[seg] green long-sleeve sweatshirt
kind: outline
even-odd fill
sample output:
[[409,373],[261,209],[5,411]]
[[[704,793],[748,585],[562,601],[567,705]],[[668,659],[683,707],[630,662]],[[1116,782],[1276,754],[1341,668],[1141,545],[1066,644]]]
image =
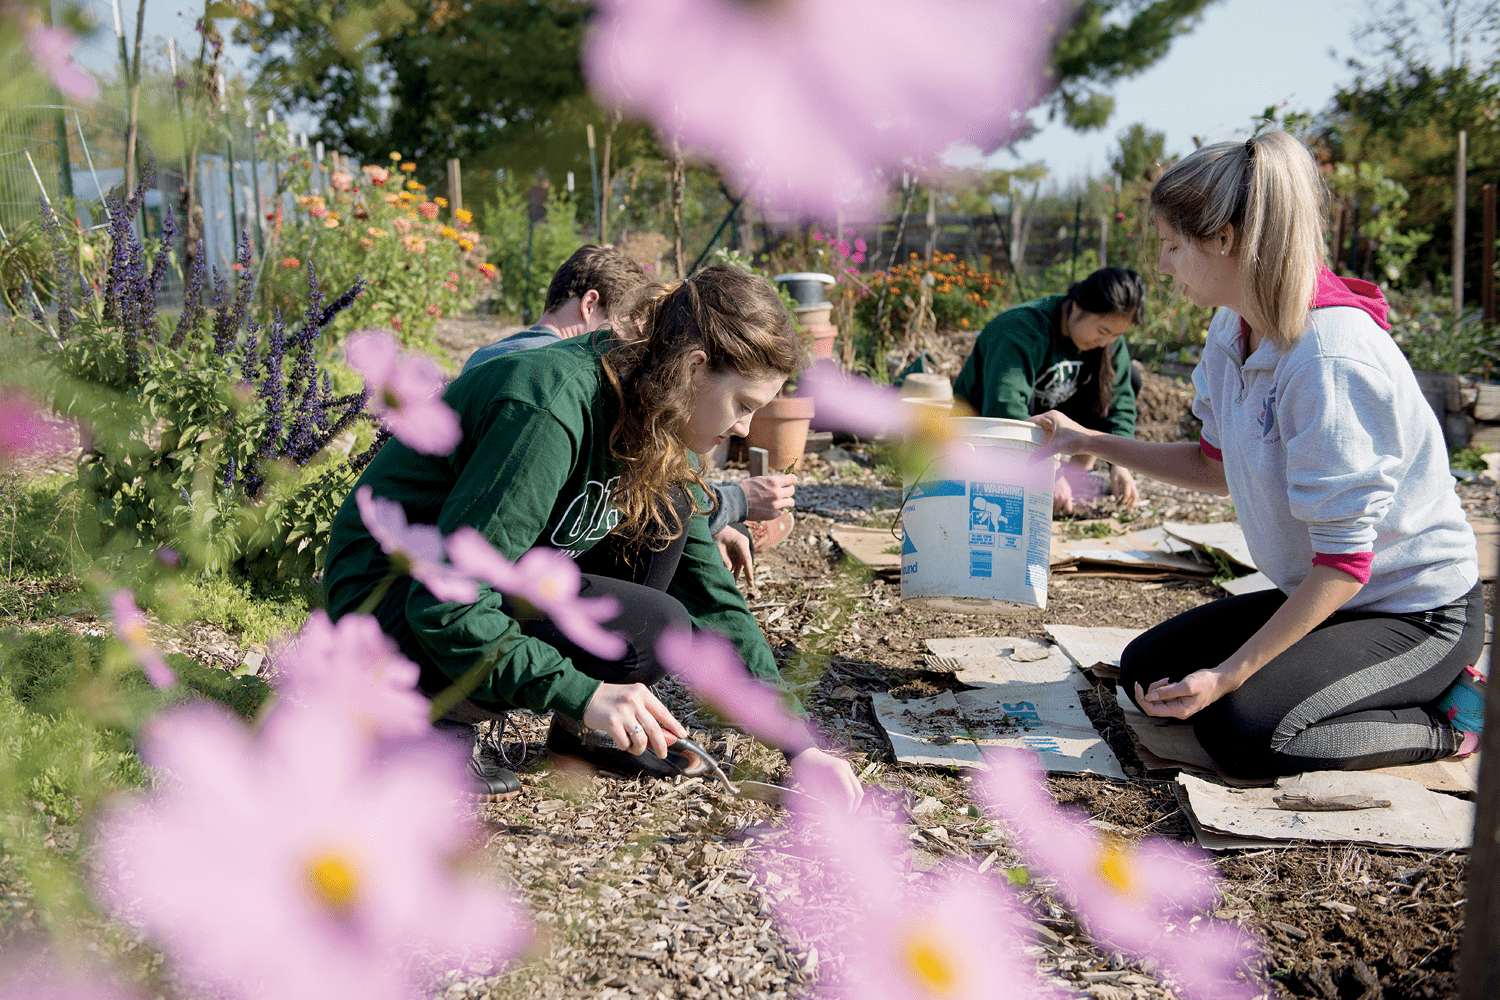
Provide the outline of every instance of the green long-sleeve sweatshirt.
[[[1078,390],[1084,355],[1061,330],[1062,295],[1053,295],[1030,301],[999,314],[987,324],[978,337],[972,353],[954,383],[954,395],[967,400],[982,417],[1021,419],[1063,406]],[[1137,413],[1127,346],[1122,336],[1111,347],[1115,377],[1112,410],[1106,417],[1080,421],[1097,429],[1133,438]]]
[[[465,372],[449,386],[444,399],[459,415],[464,438],[451,456],[424,456],[393,440],[381,450],[359,480],[378,496],[401,502],[410,523],[436,524],[445,536],[466,524],[475,528],[512,561],[534,546],[549,546],[577,556],[605,537],[621,516],[611,502],[621,470],[609,454],[608,439],[617,406],[598,361],[609,345],[607,330],[503,357]],[[411,582],[405,615],[424,656],[450,677],[458,678],[482,656],[498,654],[495,671],[469,696],[477,700],[561,712],[578,720],[600,682],[583,674],[551,644],[522,635],[518,623],[501,610],[502,596],[481,583],[479,599],[472,605],[438,601],[424,586]],[[685,606],[696,625],[728,636],[752,672],[774,682],[779,678],[773,655],[709,535],[704,514],[691,517],[685,549],[668,592]],[[333,523],[324,584],[327,610],[334,620],[358,607],[386,574],[390,563],[363,525],[351,491]]]

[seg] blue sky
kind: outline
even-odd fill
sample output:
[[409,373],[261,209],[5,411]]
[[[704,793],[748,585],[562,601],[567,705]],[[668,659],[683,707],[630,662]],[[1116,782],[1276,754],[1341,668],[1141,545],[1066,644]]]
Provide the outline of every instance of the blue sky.
[[[1344,61],[1353,50],[1350,30],[1368,16],[1368,5],[1351,0],[1221,0],[1209,8],[1195,31],[1176,40],[1166,58],[1144,73],[1115,86],[1116,113],[1103,130],[1080,135],[1035,113],[1040,133],[1017,148],[1018,157],[1002,152],[992,160],[999,167],[1044,160],[1058,183],[1105,170],[1116,147],[1115,136],[1132,122],[1143,121],[1166,133],[1168,154],[1190,151],[1194,134],[1213,140],[1247,134],[1251,115],[1286,100],[1293,110],[1319,110],[1327,104],[1337,86],[1353,77]],[[202,8],[200,0],[147,0],[147,51],[162,51],[167,37],[177,37],[179,45],[194,55],[198,48],[192,20]],[[79,52],[80,61],[93,70],[111,74],[118,67],[111,0],[81,0],[103,27]],[[132,31],[137,0],[121,0],[128,31]],[[248,62],[246,50],[231,51],[231,63],[243,68]]]

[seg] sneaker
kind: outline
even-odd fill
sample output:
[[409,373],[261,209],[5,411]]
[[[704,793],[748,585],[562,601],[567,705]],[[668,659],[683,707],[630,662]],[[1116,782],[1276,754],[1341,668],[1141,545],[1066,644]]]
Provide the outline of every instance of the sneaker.
[[758,553],[772,548],[786,537],[791,531],[795,523],[794,513],[788,510],[772,520],[745,522],[750,534],[753,551]]
[[627,777],[669,778],[680,775],[691,777],[712,772],[711,767],[688,741],[676,741],[665,758],[659,758],[649,749],[640,754],[633,754],[618,747],[607,733],[589,728],[554,712],[546,742],[548,752],[555,762],[564,767],[584,764],[591,768]]

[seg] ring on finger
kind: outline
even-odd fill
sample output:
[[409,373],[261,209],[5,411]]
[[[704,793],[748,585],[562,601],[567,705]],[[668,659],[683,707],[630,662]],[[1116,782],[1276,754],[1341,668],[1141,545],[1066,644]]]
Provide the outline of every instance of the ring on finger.
[[631,734],[643,732],[643,727],[641,724],[637,723],[629,730]]

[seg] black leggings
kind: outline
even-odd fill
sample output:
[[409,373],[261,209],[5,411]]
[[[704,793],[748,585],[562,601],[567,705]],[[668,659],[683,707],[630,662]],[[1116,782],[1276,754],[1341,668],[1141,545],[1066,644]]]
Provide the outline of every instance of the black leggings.
[[[585,675],[607,683],[656,683],[666,672],[654,653],[658,637],[670,626],[691,627],[691,618],[683,605],[665,592],[674,577],[686,544],[686,530],[658,550],[629,548],[617,535],[607,537],[577,559],[582,575],[580,597],[615,596],[621,611],[602,626],[625,636],[627,649],[623,659],[606,661],[575,645],[547,618],[519,618],[522,633],[552,645]],[[394,587],[376,612],[384,631],[399,642],[405,654],[422,668],[418,688],[430,697],[449,687],[454,682],[423,654],[405,619],[406,587]],[[693,510],[686,490],[674,500],[685,525]],[[474,706],[501,711],[512,706],[475,702]],[[501,605],[506,613],[514,615],[516,610],[508,599]]]
[[[1358,770],[1439,759],[1456,752],[1460,739],[1449,722],[1431,706],[1468,665],[1474,664],[1484,645],[1484,601],[1479,583],[1465,597],[1433,610],[1413,613],[1337,612],[1255,674],[1242,686],[1190,718],[1200,743],[1226,773],[1244,777],[1266,777],[1315,770]],[[1274,590],[1227,598],[1180,614],[1137,637],[1122,653],[1120,683],[1133,701],[1137,682],[1143,690],[1164,677],[1174,682],[1197,670],[1213,668],[1230,658],[1288,599],[1284,593]]]

